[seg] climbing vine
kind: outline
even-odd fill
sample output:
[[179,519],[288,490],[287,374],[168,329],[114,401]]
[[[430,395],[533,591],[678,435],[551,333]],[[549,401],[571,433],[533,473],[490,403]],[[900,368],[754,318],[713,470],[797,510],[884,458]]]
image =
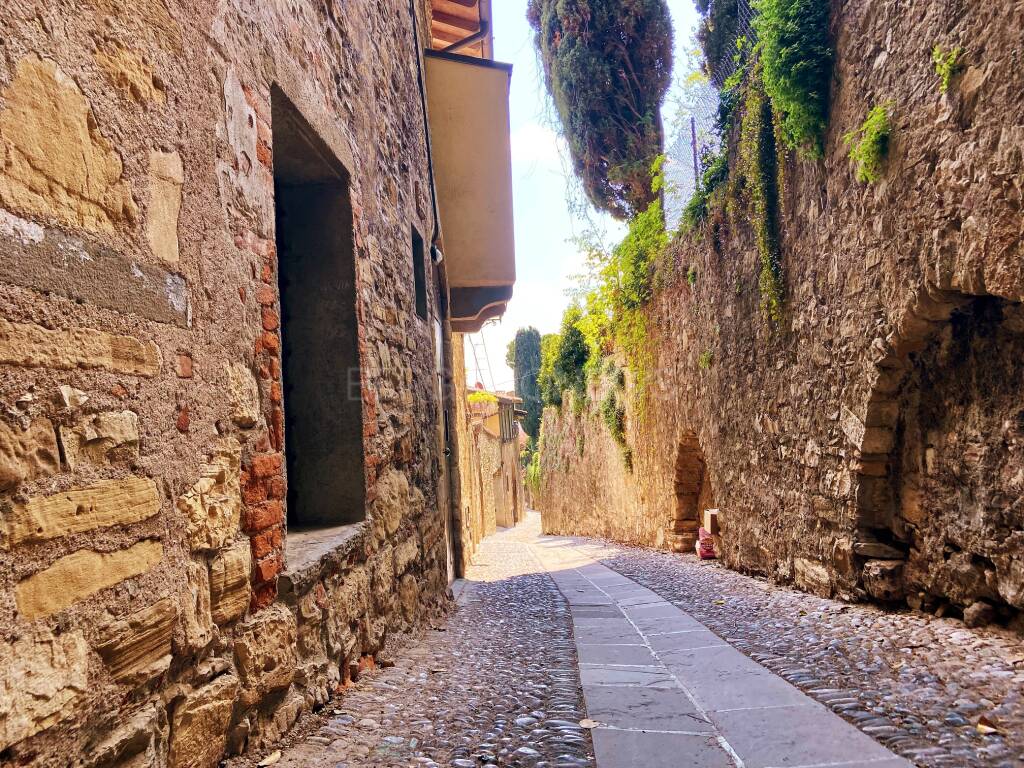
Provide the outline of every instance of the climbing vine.
[[774,322],[781,321],[784,296],[780,246],[778,235],[778,184],[776,143],[771,104],[756,77],[748,87],[740,129],[739,155],[745,184],[744,189],[750,211],[760,263],[759,285],[762,311]]
[[781,138],[785,145],[807,156],[819,157],[823,154],[822,141],[827,123],[828,99],[833,57],[829,42],[829,15],[830,3],[826,0],[755,0],[756,13],[753,22],[758,38],[756,53],[760,64],[764,89],[779,117]]

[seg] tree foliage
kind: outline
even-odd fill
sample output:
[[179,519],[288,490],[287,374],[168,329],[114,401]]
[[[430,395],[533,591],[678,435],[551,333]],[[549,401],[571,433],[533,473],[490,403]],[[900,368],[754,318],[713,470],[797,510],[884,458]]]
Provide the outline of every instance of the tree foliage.
[[542,405],[538,379],[541,366],[541,336],[535,327],[519,329],[514,340],[510,343],[509,348],[512,353],[516,395],[523,399],[523,407],[527,414],[523,423],[524,431],[532,438],[538,437],[542,410]]
[[529,0],[528,18],[536,33],[535,41],[543,66],[547,87],[553,98],[574,165],[589,199],[597,207],[622,220],[645,210],[654,197],[651,188],[650,165],[662,148],[663,134],[659,110],[670,83],[673,47],[671,18],[665,0]]

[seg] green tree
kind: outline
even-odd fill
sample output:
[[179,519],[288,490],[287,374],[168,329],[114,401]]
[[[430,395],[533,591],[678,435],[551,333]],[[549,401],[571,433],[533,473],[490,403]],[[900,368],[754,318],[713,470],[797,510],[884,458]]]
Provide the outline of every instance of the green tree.
[[527,414],[523,424],[524,430],[529,437],[536,438],[539,434],[542,406],[539,382],[539,377],[541,366],[541,337],[536,328],[528,327],[519,329],[514,340],[509,345],[515,382],[515,392],[523,401],[523,407]]
[[645,210],[655,196],[651,189],[650,165],[662,151],[663,137],[660,107],[671,81],[673,39],[671,19],[666,0],[529,0],[527,16],[536,33],[535,41],[544,70],[546,83],[555,105],[576,172],[590,201],[597,207],[622,220]]
[[541,365],[538,377],[538,383],[543,405],[561,406],[562,394],[555,373],[555,362],[561,342],[560,334],[554,333],[541,336]]

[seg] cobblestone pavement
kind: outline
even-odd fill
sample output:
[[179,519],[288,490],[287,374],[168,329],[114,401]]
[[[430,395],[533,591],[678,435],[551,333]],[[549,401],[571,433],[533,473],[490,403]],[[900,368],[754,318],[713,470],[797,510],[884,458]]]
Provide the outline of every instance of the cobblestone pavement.
[[[395,666],[365,677],[316,716],[307,717],[296,729],[275,768],[354,768],[364,766],[449,766],[469,768],[486,764],[562,768],[594,765],[590,733],[578,726],[584,712],[570,615],[565,601],[532,552],[529,544],[539,533],[539,520],[533,515],[528,523],[485,539],[468,576],[471,583],[443,631],[429,630],[395,654]],[[261,756],[232,761],[232,768],[254,765]]]
[[[999,629],[968,629],[960,621],[911,612],[892,613],[868,605],[851,605],[816,597],[733,572],[713,562],[700,562],[695,556],[669,554],[590,540],[587,547],[594,558],[678,605],[727,641],[823,703],[894,751],[923,766],[1024,766],[1024,644],[1020,637]],[[989,722],[998,732],[980,733],[985,729]]]

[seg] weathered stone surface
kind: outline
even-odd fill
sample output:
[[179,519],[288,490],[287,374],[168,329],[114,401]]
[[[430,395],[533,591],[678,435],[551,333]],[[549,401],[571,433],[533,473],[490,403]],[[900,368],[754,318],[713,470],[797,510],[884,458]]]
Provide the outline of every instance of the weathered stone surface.
[[62,369],[99,368],[125,374],[150,377],[159,373],[161,361],[158,347],[153,342],[142,342],[133,337],[112,334],[89,328],[73,328],[62,330],[50,330],[34,324],[13,323],[0,319],[0,362],[19,366],[46,367]]
[[415,577],[411,574],[407,574],[401,578],[398,587],[399,604],[401,608],[402,614],[406,621],[411,623],[415,621],[418,606],[419,594],[419,586]]
[[862,575],[865,590],[876,599],[883,601],[890,602],[901,600],[906,592],[903,576],[905,564],[903,560],[869,560],[864,567]]
[[27,480],[52,474],[59,471],[59,456],[53,424],[46,418],[38,418],[31,421],[28,428],[23,430],[20,426],[0,421],[0,490],[10,489]]
[[152,605],[125,618],[111,623],[101,630],[101,636],[107,638],[96,646],[97,651],[103,659],[111,675],[119,682],[142,682],[166,670],[171,662],[171,637],[177,614],[174,602],[169,598],[163,598]]
[[282,605],[276,604],[252,617],[237,628],[234,645],[237,668],[247,701],[255,702],[270,692],[288,687],[294,678],[296,663],[295,649],[297,636],[296,621],[291,612]]
[[209,458],[200,468],[200,479],[184,494],[177,499],[177,507],[185,516],[189,540],[193,550],[218,549],[226,545],[239,530],[240,510],[240,446],[236,440],[230,438],[222,441]]
[[111,233],[117,226],[133,224],[137,217],[137,210],[127,183],[122,177],[122,159],[100,131],[92,109],[78,85],[52,62],[33,55],[18,61],[14,78],[3,93],[4,107],[0,114],[0,201],[14,211],[53,219],[65,225]]
[[210,564],[210,591],[212,615],[214,621],[219,625],[227,624],[243,616],[249,604],[251,593],[250,581],[251,561],[251,549],[248,539],[243,539],[220,553]]
[[193,653],[207,646],[214,637],[214,626],[211,613],[209,570],[205,563],[189,561],[186,572],[186,583],[180,594],[181,614],[180,632],[176,636],[174,641],[176,649],[182,653]]
[[854,543],[853,550],[855,554],[867,558],[897,560],[905,558],[905,553],[896,548],[881,542],[871,541],[859,541]]
[[831,593],[832,583],[828,569],[820,562],[798,557],[794,559],[794,580],[802,588],[814,593],[827,596]]
[[130,477],[122,479],[103,481],[83,489],[74,489],[52,495],[32,498],[24,504],[16,504],[3,520],[4,539],[7,547],[35,541],[40,541],[96,529],[130,525],[150,518],[160,512],[160,499],[155,482],[151,478]]
[[112,84],[127,92],[131,98],[140,103],[153,102],[161,104],[166,100],[165,88],[154,76],[152,69],[142,58],[140,54],[116,42],[109,42],[98,49],[95,55],[96,60]]
[[73,470],[81,462],[101,464],[122,458],[131,458],[138,455],[139,445],[139,426],[137,413],[127,411],[99,413],[87,416],[72,426],[60,428],[61,443],[68,466]]
[[391,535],[396,532],[409,508],[409,484],[408,479],[404,473],[395,469],[390,469],[378,480],[377,489],[377,497],[373,508],[375,517],[383,527],[387,535]]
[[217,768],[225,746],[227,730],[239,685],[238,678],[232,675],[222,675],[204,687],[190,693],[175,708],[172,717],[169,763],[170,768]]
[[994,608],[991,604],[981,601],[976,601],[964,610],[964,622],[967,627],[981,627],[991,624],[996,618],[996,612]]
[[154,703],[137,712],[123,725],[107,737],[89,753],[86,764],[94,768],[160,768],[165,764],[167,733],[166,713],[160,705]]
[[420,551],[418,539],[414,537],[404,540],[395,547],[394,554],[394,572],[396,576],[400,576],[406,572],[410,567],[414,563],[419,559]]
[[24,634],[13,643],[0,643],[0,751],[73,715],[77,701],[87,690],[89,648],[81,632],[75,631],[55,636],[48,629],[38,628]]
[[150,195],[146,219],[146,227],[147,239],[154,254],[164,263],[172,266],[177,265],[179,259],[178,220],[181,205],[182,187],[184,179],[182,161],[178,153],[153,151],[150,155],[149,176],[149,187]]
[[249,368],[241,363],[232,363],[227,367],[229,391],[232,411],[232,419],[239,427],[250,428],[257,424],[260,416],[259,395],[257,383]]
[[163,545],[157,540],[145,540],[125,549],[107,553],[90,550],[80,550],[59,559],[51,566],[19,582],[15,588],[17,609],[23,618],[31,620],[51,615],[101,590],[150,570],[163,559]]

